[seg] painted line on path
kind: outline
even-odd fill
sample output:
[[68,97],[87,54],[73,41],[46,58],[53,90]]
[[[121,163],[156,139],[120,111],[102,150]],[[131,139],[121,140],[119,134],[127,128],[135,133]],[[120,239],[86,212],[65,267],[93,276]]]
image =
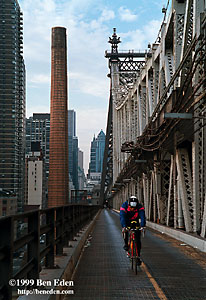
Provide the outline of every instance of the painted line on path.
[[150,273],[148,270],[148,269],[144,263],[142,262],[141,268],[142,266],[142,268],[145,272],[153,286],[160,300],[168,300],[168,299],[161,288],[160,287],[154,278]]

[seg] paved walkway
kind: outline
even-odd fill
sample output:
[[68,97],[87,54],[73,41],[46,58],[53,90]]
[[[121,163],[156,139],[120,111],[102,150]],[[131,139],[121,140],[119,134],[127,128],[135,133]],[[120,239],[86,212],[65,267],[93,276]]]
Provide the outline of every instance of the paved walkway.
[[133,299],[143,300],[144,299],[151,300],[155,299],[168,300],[206,300],[206,269],[202,267],[193,259],[184,254],[178,247],[174,247],[172,241],[162,238],[160,234],[148,230],[143,241],[143,247],[142,251],[143,265],[139,267],[137,276],[131,269],[130,262],[123,249],[123,241],[120,228],[119,217],[117,213],[107,210],[103,210],[100,216],[97,220],[95,228],[91,235],[91,238],[85,247],[79,264],[74,276],[74,294],[64,299],[86,300]]

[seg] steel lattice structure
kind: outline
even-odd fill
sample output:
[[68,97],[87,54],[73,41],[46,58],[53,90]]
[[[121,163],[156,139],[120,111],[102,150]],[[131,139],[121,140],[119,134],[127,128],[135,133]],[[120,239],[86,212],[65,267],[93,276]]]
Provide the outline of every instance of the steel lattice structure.
[[[128,195],[135,193],[144,205],[148,219],[164,225],[183,229],[188,232],[195,232],[205,238],[206,233],[206,115],[206,73],[206,16],[205,12],[206,4],[204,0],[173,0],[168,18],[164,18],[157,40],[151,46],[149,52],[137,53],[132,51],[118,52],[118,46],[120,40],[115,31],[109,41],[112,45],[111,52],[106,52],[106,56],[109,60],[111,84],[111,91],[108,123],[107,144],[110,140],[110,149],[107,145],[105,152],[104,175],[102,185],[102,197],[111,199],[114,208],[118,209]],[[104,183],[108,173],[110,176],[110,183],[105,188]],[[113,162],[108,169],[108,161]]]

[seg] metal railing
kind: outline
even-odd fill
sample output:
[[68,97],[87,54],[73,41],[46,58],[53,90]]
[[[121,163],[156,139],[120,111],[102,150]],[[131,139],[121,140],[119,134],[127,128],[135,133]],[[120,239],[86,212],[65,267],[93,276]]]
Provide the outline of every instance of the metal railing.
[[[12,299],[12,290],[9,284],[9,279],[38,279],[43,264],[47,268],[55,268],[54,261],[55,255],[63,255],[63,247],[68,247],[70,242],[75,236],[94,216],[100,208],[100,206],[80,205],[74,204],[51,208],[41,210],[35,210],[15,215],[0,218],[0,230],[1,234],[0,239],[0,299],[8,300]],[[16,267],[16,262],[20,264]]]

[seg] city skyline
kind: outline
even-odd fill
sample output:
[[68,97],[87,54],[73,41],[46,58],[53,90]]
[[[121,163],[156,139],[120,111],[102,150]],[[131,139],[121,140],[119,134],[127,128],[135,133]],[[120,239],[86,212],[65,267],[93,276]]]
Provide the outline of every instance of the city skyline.
[[117,33],[121,38],[122,42],[119,49],[129,49],[142,50],[146,49],[149,42],[152,43],[156,38],[163,16],[161,11],[163,6],[167,4],[165,0],[159,1],[159,3],[155,0],[149,4],[142,0],[137,4],[135,0],[128,3],[122,0],[111,3],[108,1],[98,1],[98,4],[93,0],[70,1],[38,0],[34,2],[30,0],[19,0],[20,5],[23,12],[24,20],[24,55],[26,64],[27,76],[27,117],[29,117],[34,113],[43,112],[49,112],[50,87],[50,56],[51,28],[55,26],[62,26],[67,28],[68,40],[68,60],[69,94],[68,109],[74,109],[77,113],[77,134],[79,137],[79,145],[85,154],[84,170],[88,170],[89,158],[89,148],[91,139],[101,128],[106,131],[107,114],[109,93],[109,80],[106,75],[109,73],[107,61],[104,57],[104,52],[110,47],[107,42],[113,31],[113,27],[117,27]]

